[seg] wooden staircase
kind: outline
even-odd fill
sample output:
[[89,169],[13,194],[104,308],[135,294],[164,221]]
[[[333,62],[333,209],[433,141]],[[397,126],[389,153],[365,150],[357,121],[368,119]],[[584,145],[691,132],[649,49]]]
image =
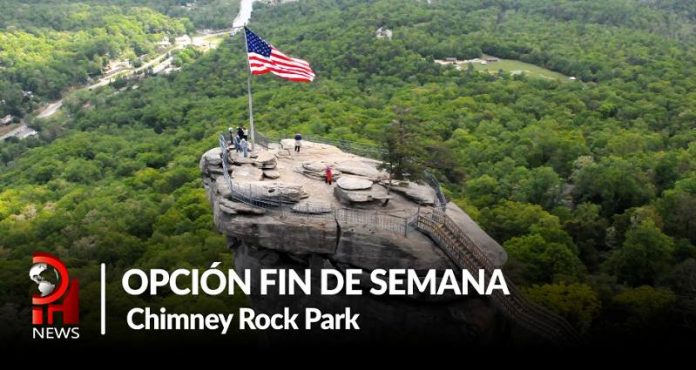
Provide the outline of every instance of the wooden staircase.
[[[501,290],[495,290],[491,297],[492,301],[501,312],[521,327],[555,345],[562,347],[578,345],[581,341],[578,333],[565,319],[545,308],[526,299],[520,291],[510,281],[506,280],[510,295],[505,295]],[[481,250],[444,211],[436,209],[430,214],[420,214],[416,217],[414,226],[419,230],[430,237],[450,258],[459,268],[475,272],[481,269],[485,271],[486,279],[489,279],[495,268],[488,258]]]

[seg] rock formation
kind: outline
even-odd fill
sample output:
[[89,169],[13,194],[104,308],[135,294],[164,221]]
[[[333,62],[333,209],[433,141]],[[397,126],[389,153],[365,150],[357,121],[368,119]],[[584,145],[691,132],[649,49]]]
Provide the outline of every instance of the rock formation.
[[[231,184],[227,183],[223,172],[220,148],[211,149],[202,156],[200,164],[204,184],[213,209],[215,226],[228,237],[237,269],[285,268],[302,269],[331,268],[335,269],[360,268],[368,272],[374,269],[406,268],[424,271],[430,269],[456,269],[455,265],[433,241],[409,225],[409,219],[435,204],[435,191],[427,185],[408,182],[387,182],[388,176],[378,168],[379,162],[344,152],[333,146],[304,141],[301,153],[293,153],[294,140],[284,140],[268,149],[258,148],[255,156],[244,158],[232,149],[230,153]],[[401,339],[428,336],[445,341],[455,340],[459,343],[487,343],[507,340],[502,333],[510,328],[486,297],[470,296],[411,296],[400,299],[370,296],[263,296],[251,295],[250,300],[256,310],[272,312],[279,307],[288,306],[299,310],[305,307],[318,307],[337,312],[348,305],[361,312],[364,328],[356,335],[359,339],[382,340],[391,335]],[[503,266],[507,257],[503,249],[474,223],[460,208],[450,202],[446,212],[479,246],[495,266]],[[332,186],[324,183],[324,169],[330,165],[337,180]],[[325,339],[326,333],[308,333],[307,337]],[[259,200],[264,207],[249,205],[248,199]],[[279,334],[274,340],[284,341],[290,338]]]

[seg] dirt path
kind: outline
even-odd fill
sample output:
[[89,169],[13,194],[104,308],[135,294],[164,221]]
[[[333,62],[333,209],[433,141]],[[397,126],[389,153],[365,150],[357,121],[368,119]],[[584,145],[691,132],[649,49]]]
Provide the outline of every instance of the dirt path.
[[62,98],[61,100],[55,101],[42,108],[38,110],[37,118],[45,118],[49,117],[55,113],[61,108],[63,102]]

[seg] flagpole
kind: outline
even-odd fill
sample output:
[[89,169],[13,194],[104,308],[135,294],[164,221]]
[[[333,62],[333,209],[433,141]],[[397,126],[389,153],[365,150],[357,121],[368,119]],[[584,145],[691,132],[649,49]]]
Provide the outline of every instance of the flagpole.
[[[249,111],[250,134],[251,144],[251,152],[253,152],[255,148],[255,134],[253,114],[253,107],[251,87],[251,77],[252,75],[250,65],[249,68],[249,72],[247,80],[248,103]],[[246,26],[243,30],[244,36],[244,44],[245,52],[248,53],[248,44],[246,32]]]

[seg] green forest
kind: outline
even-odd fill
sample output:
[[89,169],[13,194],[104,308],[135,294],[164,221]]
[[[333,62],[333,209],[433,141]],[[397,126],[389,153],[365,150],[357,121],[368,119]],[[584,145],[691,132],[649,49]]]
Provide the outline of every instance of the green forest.
[[[87,83],[102,75],[110,61],[127,60],[136,64],[155,53],[158,41],[194,31],[196,27],[189,18],[172,18],[147,6],[149,2],[131,2],[126,7],[122,2],[100,1],[87,2],[59,1],[29,1],[1,0],[0,5],[3,10],[0,14],[0,111],[0,117],[10,114],[20,118],[38,107],[48,99],[56,99],[71,86]],[[178,4],[172,8],[181,8]]]
[[[253,77],[255,117],[259,131],[272,135],[303,133],[376,145],[388,141],[383,132],[396,119],[407,120],[415,139],[409,152],[439,177],[449,198],[468,212],[510,254],[505,273],[533,299],[564,316],[584,334],[605,340],[670,333],[692,338],[696,332],[696,58],[696,5],[693,1],[475,0],[404,1],[310,0],[276,6],[256,4],[249,28],[288,54],[309,60],[318,77],[312,84],[294,84],[268,75]],[[38,138],[0,143],[0,289],[3,299],[28,296],[25,274],[31,252],[41,247],[59,254],[83,281],[83,308],[98,299],[98,261],[106,262],[115,281],[126,267],[206,267],[215,260],[232,266],[224,239],[213,230],[212,215],[197,171],[200,154],[216,145],[217,135],[228,127],[243,124],[246,118],[246,59],[238,36],[175,73],[66,96],[62,113],[49,120],[35,120]],[[433,59],[478,57],[483,54],[518,60],[577,78],[573,81],[544,80],[523,75],[493,74],[438,65]],[[5,303],[0,308],[0,331],[16,331],[16,317],[29,317],[28,308]],[[200,304],[213,310],[242,304],[245,298],[223,299],[200,297]],[[113,316],[134,305],[137,298],[114,295]],[[187,312],[191,301],[162,296],[170,311]],[[158,20],[162,2],[142,2]],[[189,20],[170,20],[173,33],[187,28]],[[393,30],[392,40],[374,36],[380,26]],[[17,30],[1,32],[32,35],[17,17]],[[98,312],[83,312],[85,322],[98,320]]]

